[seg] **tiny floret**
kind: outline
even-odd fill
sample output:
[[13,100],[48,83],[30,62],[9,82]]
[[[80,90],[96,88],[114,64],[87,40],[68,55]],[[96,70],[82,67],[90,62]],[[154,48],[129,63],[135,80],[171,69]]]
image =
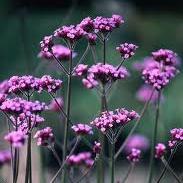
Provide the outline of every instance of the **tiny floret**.
[[141,150],[139,149],[134,148],[130,151],[132,152],[127,156],[127,158],[131,163],[134,163],[139,162],[141,155]]
[[84,124],[79,124],[81,123],[74,125],[71,127],[74,132],[78,135],[84,135],[93,134],[92,127],[88,126],[90,125]]
[[155,158],[158,158],[159,159],[163,157],[166,151],[166,146],[162,143],[158,143],[155,147]]

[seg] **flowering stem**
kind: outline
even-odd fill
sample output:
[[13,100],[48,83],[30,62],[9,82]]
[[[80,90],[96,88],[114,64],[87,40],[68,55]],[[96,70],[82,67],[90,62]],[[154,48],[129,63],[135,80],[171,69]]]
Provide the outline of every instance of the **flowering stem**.
[[139,124],[139,123],[144,115],[150,102],[154,92],[154,88],[151,93],[149,98],[144,105],[143,109],[141,111],[140,116],[136,122],[135,123],[135,124],[129,133],[125,140],[122,144],[121,146],[115,155],[115,160],[117,159],[120,154],[123,150],[126,145],[129,138],[134,132],[138,126]]
[[114,183],[115,180],[114,179],[115,163],[114,157],[115,153],[115,143],[114,139],[115,141],[114,137],[114,133],[112,136],[111,150],[111,183]]
[[174,171],[170,166],[166,160],[164,159],[166,158],[161,158],[162,161],[165,167],[167,167],[167,168],[177,181],[179,183],[181,183],[182,182],[175,172]]
[[55,181],[58,176],[62,171],[64,168],[68,158],[71,156],[77,147],[81,139],[80,137],[77,137],[76,141],[74,145],[69,154],[61,165],[59,169],[50,182],[51,183],[55,182]]
[[[172,160],[175,153],[177,149],[179,144],[176,144],[171,152],[171,154],[168,160],[167,164],[170,164],[171,160]],[[167,168],[166,166],[165,166],[157,181],[155,182],[160,183],[161,180],[166,172]]]
[[103,64],[107,63],[106,62],[106,39],[104,37],[103,42]]
[[94,63],[96,64],[98,59],[97,58],[96,49],[95,51],[95,46],[94,45],[90,45],[91,51],[93,58]]
[[150,162],[149,166],[149,170],[148,183],[151,183],[152,181],[153,170],[154,164],[155,147],[155,145],[157,137],[157,131],[159,116],[160,103],[161,95],[161,91],[159,91],[158,94],[158,100],[156,106],[156,111],[155,122],[154,126],[152,139],[151,150]]
[[118,65],[116,70],[118,71],[123,64],[125,60],[126,59],[122,59],[121,63]]
[[58,162],[58,163],[61,168],[62,164],[61,161],[54,147],[54,145],[49,145],[48,147],[52,152],[54,156]]
[[[71,53],[69,61],[69,73],[68,77],[67,92],[67,99],[66,114],[66,120],[64,130],[64,139],[63,154],[63,161],[65,161],[66,160],[67,150],[68,133],[68,130],[70,118],[70,113],[71,97],[71,90],[72,74],[72,55],[73,51],[71,46]],[[66,169],[64,168],[63,176],[62,178],[62,182],[65,183],[66,181]]]
[[134,168],[134,163],[132,163],[128,169],[127,173],[124,178],[122,182],[125,183],[127,180],[129,176],[132,172]]

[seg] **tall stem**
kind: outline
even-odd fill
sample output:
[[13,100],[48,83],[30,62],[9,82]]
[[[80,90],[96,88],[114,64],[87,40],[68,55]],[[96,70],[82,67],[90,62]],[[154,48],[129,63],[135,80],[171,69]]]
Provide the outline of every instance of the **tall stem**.
[[[70,117],[70,113],[71,99],[71,91],[72,75],[72,55],[73,51],[71,46],[70,50],[71,48],[71,53],[69,63],[69,72],[68,76],[67,91],[67,99],[66,114],[67,115],[66,118],[64,130],[64,139],[63,154],[63,161],[65,161],[67,154],[67,148],[68,134],[68,130]],[[66,170],[64,167],[62,181],[63,183],[67,182],[66,179],[67,175],[66,177]]]
[[114,136],[112,136],[111,150],[111,183],[114,183],[115,179],[114,181],[114,174],[115,170],[114,172],[115,168],[115,161],[114,157],[115,153],[115,147]]
[[161,91],[159,91],[158,94],[158,100],[156,106],[156,111],[155,122],[154,126],[152,139],[151,150],[150,162],[149,166],[149,170],[148,183],[151,183],[152,182],[152,178],[154,165],[154,159],[155,151],[155,147],[157,136],[157,131],[159,116],[160,103],[161,95]]

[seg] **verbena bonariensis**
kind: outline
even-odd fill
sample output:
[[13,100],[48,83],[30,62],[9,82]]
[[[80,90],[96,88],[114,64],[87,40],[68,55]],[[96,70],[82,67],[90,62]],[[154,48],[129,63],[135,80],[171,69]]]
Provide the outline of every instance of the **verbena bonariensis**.
[[[130,164],[127,173],[122,178],[124,183],[127,180],[137,162],[139,162],[143,152],[147,150],[149,146],[149,141],[142,135],[133,135],[141,120],[150,102],[156,107],[155,118],[151,148],[150,167],[149,171],[148,182],[152,182],[154,162],[154,158],[161,159],[165,167],[157,181],[160,181],[168,169],[179,183],[180,179],[172,169],[169,164],[177,148],[183,140],[183,129],[171,129],[171,137],[168,147],[161,143],[156,144],[157,138],[157,128],[159,117],[159,108],[162,97],[162,91],[176,75],[179,72],[177,68],[178,64],[177,54],[170,50],[166,49],[162,49],[152,52],[152,56],[146,58],[141,62],[136,62],[133,67],[141,73],[146,85],[141,88],[137,95],[137,99],[144,103],[144,107],[139,114],[133,110],[128,110],[121,106],[117,109],[111,110],[108,105],[108,95],[113,86],[117,81],[127,79],[130,75],[128,70],[123,66],[127,60],[134,56],[138,46],[131,43],[123,43],[115,48],[121,60],[117,66],[107,62],[108,60],[106,49],[108,42],[111,38],[115,29],[120,28],[124,21],[120,15],[112,15],[112,17],[105,17],[99,16],[95,18],[87,17],[82,20],[79,24],[73,25],[62,26],[58,28],[49,36],[45,36],[40,43],[41,51],[38,56],[40,59],[47,59],[51,62],[56,62],[67,79],[67,95],[65,99],[58,95],[57,92],[65,83],[58,79],[53,79],[50,75],[45,75],[41,77],[36,77],[28,75],[22,76],[12,76],[10,79],[0,83],[0,109],[7,118],[9,126],[9,132],[4,138],[10,143],[13,174],[12,177],[14,183],[18,182],[19,168],[19,150],[27,142],[26,172],[25,170],[25,183],[32,183],[32,152],[31,145],[33,136],[38,146],[48,148],[53,154],[59,165],[59,169],[50,181],[50,183],[55,182],[58,177],[62,174],[62,182],[65,183],[70,181],[76,183],[88,178],[89,173],[97,166],[97,172],[95,180],[99,183],[107,182],[104,175],[106,170],[105,165],[109,158],[107,154],[110,154],[110,171],[111,175],[110,182],[115,183],[115,160],[125,151]],[[81,79],[85,88],[96,90],[101,100],[100,113],[90,121],[90,125],[83,123],[75,123],[71,117],[71,106],[72,84],[74,76]],[[54,134],[54,130],[50,127],[45,127],[39,130],[33,135],[35,129],[40,128],[40,124],[46,123],[42,113],[48,110],[62,114],[62,120],[65,119],[64,124],[63,145],[61,149],[62,153],[62,159],[55,148],[58,140]],[[132,120],[134,124],[125,140],[117,150],[116,144],[122,132]],[[51,101],[49,105],[39,101],[32,101],[33,97],[36,92],[41,95],[44,91],[51,97]],[[80,59],[77,58],[75,49],[81,39],[88,43]],[[0,154],[0,166],[10,161],[10,154]],[[93,61],[93,65],[84,63],[89,52],[91,52]],[[81,143],[85,144],[89,147],[89,151],[74,152],[81,150],[78,148]],[[96,50],[96,44],[102,47],[102,56],[99,60]],[[105,143],[109,141],[110,153],[105,152]],[[91,137],[96,131],[98,138],[91,142]],[[74,140],[70,141],[71,132],[75,136]],[[168,150],[171,151],[170,157],[166,160]],[[75,173],[75,169],[79,169],[81,173]],[[73,62],[73,58],[78,60]]]

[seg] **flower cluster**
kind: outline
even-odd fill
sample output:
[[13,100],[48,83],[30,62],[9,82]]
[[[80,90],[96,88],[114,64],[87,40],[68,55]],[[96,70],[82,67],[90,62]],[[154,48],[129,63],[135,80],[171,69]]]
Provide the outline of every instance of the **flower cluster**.
[[3,80],[5,81],[0,82],[0,93],[3,94],[7,94],[9,89],[9,87],[8,80]]
[[131,135],[128,139],[125,147],[125,150],[128,154],[133,148],[138,149],[145,151],[149,148],[149,142],[148,138],[142,135],[138,134],[133,134],[135,135]]
[[94,162],[94,160],[92,158],[92,154],[89,152],[82,152],[76,155],[72,155],[67,158],[67,164],[70,166],[85,166],[89,168],[93,166]]
[[23,146],[25,142],[26,138],[26,135],[21,131],[13,131],[11,132],[6,135],[5,135],[4,139],[8,141],[13,147],[18,148]]
[[49,36],[45,36],[41,42],[40,41],[41,50],[42,52],[46,52],[50,51],[53,45],[53,36],[51,35]]
[[158,158],[159,159],[163,157],[166,151],[166,146],[164,144],[160,143],[158,143],[155,147],[155,158]]
[[109,64],[105,64],[99,63],[95,65],[90,66],[92,67],[88,67],[88,66],[83,64],[79,64],[75,69],[75,71],[74,75],[76,76],[83,77],[82,81],[85,87],[90,89],[95,87],[100,84],[98,83],[100,82],[104,84],[115,81],[119,79],[125,79],[129,74],[125,67],[121,67],[118,69],[115,67]]
[[40,78],[38,78],[31,76],[14,76],[10,78],[8,82],[9,86],[9,92],[18,93],[23,92],[36,91],[40,92],[44,90],[45,90],[49,92],[56,92],[61,87],[62,81],[57,79],[53,79],[52,77],[48,75],[45,75]]
[[94,22],[92,18],[91,17],[87,17],[83,19],[78,25],[78,26],[88,33],[88,32],[92,32],[94,29]]
[[0,106],[6,99],[7,95],[5,94],[1,94],[0,92]]
[[48,127],[45,128],[40,130],[38,130],[34,136],[35,139],[37,139],[37,145],[40,146],[47,146],[53,143],[54,141],[54,136],[52,130],[52,128]]
[[78,135],[84,135],[93,134],[92,127],[88,126],[90,125],[84,124],[77,124],[75,125],[74,125],[71,127],[74,132]]
[[38,101],[33,101],[35,102],[25,100],[21,98],[14,98],[12,99],[8,99],[4,101],[0,107],[0,109],[8,113],[16,115],[19,115],[23,113],[27,116],[31,116],[31,114],[39,113],[48,108],[47,107],[45,104],[46,103],[42,103]]
[[93,148],[93,152],[96,154],[100,154],[102,147],[101,143],[96,141],[95,140]]
[[102,114],[91,122],[91,124],[100,130],[104,133],[109,129],[111,128],[111,129],[116,127],[125,125],[131,121],[139,117],[139,115],[134,111],[129,111],[123,108],[119,109],[114,110],[116,111],[108,111],[102,112]]
[[116,46],[116,50],[120,53],[122,58],[125,59],[127,59],[131,57],[135,54],[135,52],[138,47],[138,46],[135,45],[131,43],[123,43],[125,44],[120,44],[117,48]]
[[0,166],[4,166],[2,165],[9,163],[11,160],[11,152],[8,150],[2,150],[4,151],[0,151]]
[[60,107],[63,108],[64,106],[64,102],[62,97],[58,97],[58,98],[52,100],[48,107],[48,109],[55,112],[59,112],[60,111]]
[[177,54],[171,50],[167,49],[160,49],[154,52],[152,52],[152,55],[155,61],[159,62],[163,62],[164,65],[174,65],[176,64],[176,60]]
[[94,19],[94,27],[96,32],[107,33],[105,32],[110,32],[116,28],[118,28],[123,22],[124,24],[124,22],[123,18],[119,15],[112,15],[112,17],[103,17],[99,16]]
[[[140,102],[144,102],[144,103],[148,101],[150,98],[151,97],[151,100],[149,100],[153,103],[155,103],[157,101],[158,97],[158,92],[156,89],[154,92],[152,86],[147,85],[143,85],[137,92],[136,97]],[[150,96],[152,95],[152,97]]]
[[172,148],[179,142],[182,142],[183,140],[183,128],[175,128],[170,131],[171,135],[171,140],[169,142],[169,147]]
[[133,163],[139,162],[141,155],[141,150],[140,149],[132,148],[131,152],[130,153],[127,157],[128,160]]

